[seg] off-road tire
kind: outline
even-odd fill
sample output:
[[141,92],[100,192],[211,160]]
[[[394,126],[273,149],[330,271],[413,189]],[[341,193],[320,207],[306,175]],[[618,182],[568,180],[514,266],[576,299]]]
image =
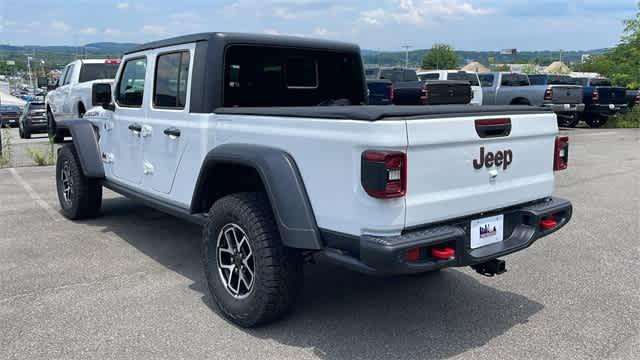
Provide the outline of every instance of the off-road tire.
[[[88,178],[83,174],[77,152],[72,144],[66,144],[60,150],[56,165],[56,181],[57,193],[63,215],[67,218],[73,220],[92,218],[96,217],[101,208],[102,198],[102,186],[99,179]],[[67,200],[64,194],[64,186],[62,176],[63,171],[68,164],[68,174],[66,175],[71,181],[70,187],[71,192]]]
[[64,140],[64,136],[61,129],[58,129],[53,115],[51,111],[47,111],[48,137],[55,143],[62,143]]
[[26,139],[31,139],[31,135],[32,133],[30,128],[29,127],[25,127],[24,122],[23,124],[20,128],[19,126],[19,133],[21,138]]
[[596,114],[594,115],[586,116],[584,120],[590,128],[599,128],[603,126],[608,121],[608,117],[602,115]]
[[570,117],[561,116],[557,116],[558,124],[559,127],[573,128],[577,126],[577,125],[580,121],[580,118],[577,113],[572,116]]
[[[203,232],[202,256],[205,274],[209,290],[217,306],[229,320],[242,327],[252,327],[274,321],[286,315],[291,309],[302,286],[303,274],[303,258],[296,250],[286,247],[282,244],[270,205],[264,193],[237,193],[222,198],[215,202],[209,212]],[[252,291],[241,299],[232,296],[221,278],[218,266],[217,245],[221,230],[230,224],[237,224],[245,233],[253,253],[254,275]]]

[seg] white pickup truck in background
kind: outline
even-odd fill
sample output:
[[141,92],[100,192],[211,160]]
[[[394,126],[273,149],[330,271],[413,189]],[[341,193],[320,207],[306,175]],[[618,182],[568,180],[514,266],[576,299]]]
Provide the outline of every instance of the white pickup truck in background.
[[48,129],[49,137],[54,139],[54,142],[61,142],[67,133],[66,129],[58,126],[57,122],[67,120],[82,118],[87,109],[93,107],[93,101],[91,95],[92,87],[94,83],[112,83],[120,63],[120,59],[85,59],[71,62],[64,69],[57,83],[50,90],[45,99],[47,114]]
[[452,80],[469,81],[472,89],[472,98],[469,104],[476,105],[483,105],[483,93],[477,73],[458,70],[429,70],[427,71],[418,71],[417,74],[421,81],[434,80]]

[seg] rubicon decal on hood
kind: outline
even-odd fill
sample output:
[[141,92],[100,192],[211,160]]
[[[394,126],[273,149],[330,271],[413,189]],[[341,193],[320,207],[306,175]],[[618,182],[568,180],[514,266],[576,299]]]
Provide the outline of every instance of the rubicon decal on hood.
[[492,152],[487,152],[485,155],[485,148],[480,146],[480,151],[479,158],[473,160],[473,165],[475,169],[480,169],[483,167],[489,168],[495,165],[497,167],[502,166],[503,170],[506,170],[508,166],[512,163],[513,157],[513,152],[509,149],[498,151],[494,153]]

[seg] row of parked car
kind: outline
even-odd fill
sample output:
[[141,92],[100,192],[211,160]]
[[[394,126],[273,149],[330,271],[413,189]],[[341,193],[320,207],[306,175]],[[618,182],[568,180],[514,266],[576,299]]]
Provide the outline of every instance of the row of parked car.
[[547,74],[533,75],[508,72],[478,73],[455,70],[418,71],[404,68],[369,68],[365,70],[369,92],[369,103],[380,105],[430,105],[453,104],[492,105],[525,105],[546,107],[552,109],[557,115],[559,125],[565,127],[575,127],[582,119],[591,127],[599,127],[605,124],[611,116],[640,104],[640,93],[613,86],[607,78],[576,78],[566,75],[551,75]]

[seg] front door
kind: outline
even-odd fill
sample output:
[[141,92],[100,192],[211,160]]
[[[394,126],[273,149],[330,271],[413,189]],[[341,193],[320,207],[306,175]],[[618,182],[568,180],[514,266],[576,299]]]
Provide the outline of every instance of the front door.
[[133,184],[140,184],[144,170],[143,165],[143,150],[142,129],[146,113],[143,99],[147,96],[145,89],[145,80],[147,76],[147,57],[138,57],[130,59],[125,59],[123,70],[118,78],[114,96],[116,108],[114,112],[111,131],[115,139],[111,153],[113,175],[120,180]]
[[176,172],[187,144],[194,143],[197,138],[197,122],[189,120],[189,90],[191,62],[194,46],[190,44],[164,50],[155,57],[153,73],[154,82],[150,107],[146,120],[143,126],[144,160],[145,175],[143,181],[144,188],[156,192],[167,194],[171,193]]

